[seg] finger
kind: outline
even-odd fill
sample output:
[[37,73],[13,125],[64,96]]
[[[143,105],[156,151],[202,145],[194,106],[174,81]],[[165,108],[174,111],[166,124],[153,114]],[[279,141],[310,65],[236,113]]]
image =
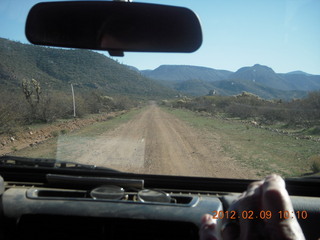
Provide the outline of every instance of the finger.
[[233,201],[233,203],[237,202],[238,200],[243,198],[251,194],[253,189],[262,185],[264,181],[262,180],[260,181],[256,181],[249,184],[246,190],[247,191],[242,192],[238,197],[238,198]]
[[202,224],[199,231],[200,239],[201,240],[218,240],[218,238],[216,232],[217,225],[216,220],[212,218],[212,215],[206,214],[202,217],[201,222]]
[[241,194],[238,199],[234,201],[229,210],[233,210],[240,214],[242,213],[240,212],[246,210],[246,211],[259,209],[261,206],[260,202],[261,198],[262,189],[263,181],[257,181],[252,183],[248,186],[246,191]]
[[274,174],[267,177],[266,178],[263,185],[262,190],[263,200],[262,202],[264,210],[268,210],[276,213],[277,212],[282,210],[282,211],[286,210],[287,211],[293,211],[293,207],[288,193],[285,187],[285,183],[284,180],[279,176]]
[[260,236],[261,227],[261,223],[256,223],[257,219],[250,219],[255,217],[255,213],[259,212],[261,208],[262,185],[264,181],[257,181],[252,183],[248,186],[246,191],[240,196],[238,200],[233,203],[228,211],[233,211],[237,213],[236,219],[239,221],[235,222],[230,219],[223,219],[223,224],[222,233],[223,239],[257,239],[258,236]]
[[224,240],[244,239],[247,239],[254,235],[253,240],[256,236],[260,228],[257,228],[252,219],[243,219],[242,212],[249,213],[257,211],[261,208],[261,195],[262,191],[261,188],[264,181],[255,181],[248,185],[247,190],[242,193],[237,200],[235,200],[228,210],[229,212],[233,212],[237,213],[236,220],[224,218],[222,222],[221,234]]
[[260,189],[264,182],[262,179],[261,181],[257,181],[253,182],[252,183],[248,185],[247,190],[246,189],[244,197],[255,195],[257,195],[257,191],[260,191]]
[[267,231],[269,235],[270,239],[305,239],[302,230],[295,217],[286,219],[279,216],[279,211],[289,211],[290,213],[294,211],[290,197],[285,187],[285,182],[280,176],[273,174],[266,178],[262,188],[262,201],[264,210],[272,212],[272,219],[265,219],[266,227]]
[[262,191],[263,181],[259,181],[253,183],[248,186],[247,194],[246,196],[239,205],[239,210],[237,211],[241,214],[240,219],[240,227],[241,231],[240,235],[240,239],[247,239],[245,240],[254,239],[262,239],[261,233],[262,233],[261,229],[263,224],[260,220],[255,218],[259,213],[262,207],[261,201],[262,197]]

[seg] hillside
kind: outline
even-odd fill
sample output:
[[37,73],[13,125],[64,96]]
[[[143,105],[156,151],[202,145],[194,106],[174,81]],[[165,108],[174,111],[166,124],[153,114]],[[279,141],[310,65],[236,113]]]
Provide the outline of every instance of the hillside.
[[301,71],[296,71],[284,74],[276,73],[270,68],[262,65],[257,64],[250,67],[244,67],[233,73],[225,70],[218,70],[193,66],[163,65],[153,70],[147,70],[141,71],[142,74],[157,80],[164,85],[187,94],[198,96],[208,94],[210,90],[215,90],[217,94],[226,95],[238,94],[244,91],[248,91],[258,95],[264,98],[279,98],[286,99],[305,97],[308,91],[320,90],[320,76],[308,74]]
[[313,75],[298,71],[299,72],[293,72],[285,74],[279,74],[285,81],[290,87],[290,89],[298,89],[306,91],[312,91],[318,89],[320,89],[320,76],[318,75]]
[[222,95],[236,95],[241,93],[244,91],[252,93],[261,97],[265,99],[280,99],[289,100],[293,98],[302,98],[307,96],[307,92],[305,91],[294,90],[286,91],[268,87],[262,84],[256,83],[246,80],[224,80],[222,81],[218,81],[213,83],[214,88],[217,94]]
[[174,96],[175,92],[143,76],[138,72],[118,63],[102,54],[87,50],[69,50],[36,46],[15,42],[0,38],[0,87],[3,89],[16,89],[20,86],[23,79],[35,79],[41,82],[42,88],[59,90],[69,89],[71,82],[77,88],[83,90],[90,90],[97,89],[106,94],[114,95],[121,94],[134,96],[155,97],[167,97]]
[[320,90],[320,76],[310,74],[300,71],[295,71],[288,73],[277,74],[269,67],[257,64],[250,67],[244,67],[233,73],[229,71],[196,66],[180,65],[162,65],[154,70],[146,70],[140,71],[134,67],[123,65],[99,53],[87,50],[71,50],[43,47],[20,43],[0,38],[0,89],[18,90],[23,79],[35,79],[39,81],[43,89],[51,89],[69,91],[71,82],[78,91],[97,90],[106,95],[124,95],[140,97],[161,98],[169,98],[175,96],[177,91],[193,96],[207,95],[210,90],[215,90],[217,94],[226,95],[238,94],[243,91],[251,92],[265,98],[277,98],[288,99],[306,96],[307,91]]
[[260,64],[255,64],[254,66],[250,67],[245,67],[241,68],[234,73],[230,76],[231,79],[246,80],[263,84],[266,86],[271,86],[274,88],[284,90],[291,90],[285,81],[270,68],[266,66],[258,65]]
[[269,99],[283,99],[288,100],[294,98],[301,98],[307,95],[307,91],[299,91],[297,90],[287,91],[266,87],[265,85],[246,80],[225,80],[212,82],[208,82],[201,80],[187,80],[182,82],[178,82],[166,81],[162,82],[165,86],[170,87],[176,90],[185,94],[195,96],[199,96],[208,95],[210,90],[214,90],[215,94],[228,96],[240,94],[244,91],[254,93],[262,98]]
[[196,96],[207,95],[211,89],[215,89],[213,82],[209,82],[197,79],[193,79],[195,80],[189,80],[178,82],[180,81],[161,81],[161,83],[165,85],[163,86],[169,87],[175,90],[188,95]]
[[256,64],[251,67],[245,67],[241,68],[230,76],[231,79],[248,80],[262,84],[276,89],[287,90],[299,90],[310,91],[320,89],[320,76],[308,74],[301,71],[295,71],[284,74],[280,74],[276,73],[270,68],[266,66]]
[[218,70],[210,68],[197,66],[181,65],[162,65],[157,68],[153,70],[142,70],[141,73],[145,76],[158,80],[162,80],[180,82],[182,81],[195,79],[202,80],[210,82],[215,81],[226,79],[233,73],[225,70]]

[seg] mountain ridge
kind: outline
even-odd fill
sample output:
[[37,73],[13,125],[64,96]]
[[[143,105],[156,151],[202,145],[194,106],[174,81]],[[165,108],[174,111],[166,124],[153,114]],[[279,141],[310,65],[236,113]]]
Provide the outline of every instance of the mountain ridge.
[[5,39],[0,38],[0,85],[2,89],[18,89],[24,79],[35,79],[40,82],[43,89],[63,90],[68,89],[71,83],[80,90],[98,90],[107,95],[123,94],[134,96],[165,97],[175,96],[176,92],[154,81],[143,76],[138,72],[109,58],[102,54],[88,50],[52,48],[20,43]]
[[225,70],[221,70],[205,67],[200,66],[184,65],[162,65],[157,68],[153,70],[142,70],[141,73],[147,77],[157,80],[176,81],[181,81],[188,80],[196,78],[200,80],[213,81],[227,79],[233,72]]
[[275,73],[272,68],[258,64],[241,68],[235,72],[199,66],[185,65],[162,65],[153,70],[145,70],[139,71],[136,67],[120,64],[102,54],[88,50],[83,50],[54,48],[31,45],[0,38],[0,85],[2,89],[19,89],[23,80],[34,78],[41,83],[42,88],[53,89],[64,91],[69,88],[71,83],[80,90],[98,90],[107,95],[124,94],[129,96],[169,98],[181,93],[195,96],[206,95],[212,90],[221,95],[237,94],[242,91],[249,91],[264,98],[281,98],[286,99],[304,97],[308,91],[320,90],[320,75],[314,75],[306,73],[300,70],[287,73]]
[[[209,90],[220,90],[218,92],[226,94],[229,93],[234,92],[227,88],[227,82],[236,81],[238,86],[242,85],[242,90],[247,92],[249,88],[256,94],[262,97],[268,96],[268,98],[279,98],[279,97],[288,99],[293,98],[306,96],[308,91],[320,90],[320,75],[314,75],[299,71],[295,71],[287,73],[277,73],[270,67],[258,64],[254,64],[256,65],[243,67],[239,69],[235,72],[227,71],[227,74],[222,77],[208,80],[205,75],[195,75],[201,67],[187,65],[189,71],[176,76],[176,71],[183,71],[182,65],[163,65],[153,70],[141,71],[142,74],[152,78],[152,77],[166,86],[187,94],[195,95],[196,96],[208,94]],[[223,71],[225,70],[220,70],[205,68],[209,71]],[[165,67],[166,72],[159,73],[159,71]],[[193,75],[189,73],[192,69],[196,70]],[[179,76],[185,76],[184,80]],[[156,77],[154,77],[154,72],[156,72]],[[226,81],[224,85],[220,83]],[[166,75],[170,75],[171,76],[166,78]],[[225,86],[222,89],[218,87]],[[216,84],[220,81],[219,86]],[[177,69],[172,72],[175,67]],[[194,84],[197,82],[197,86]]]

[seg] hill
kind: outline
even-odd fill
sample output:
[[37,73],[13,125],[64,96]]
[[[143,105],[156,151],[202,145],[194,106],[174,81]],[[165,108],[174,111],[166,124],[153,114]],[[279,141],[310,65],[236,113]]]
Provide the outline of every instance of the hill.
[[289,100],[293,98],[302,98],[307,96],[307,92],[305,91],[294,90],[286,91],[268,87],[262,84],[245,80],[224,80],[222,81],[218,81],[213,83],[216,93],[222,95],[237,95],[243,92],[243,91],[252,93],[261,97],[265,99],[280,99]]
[[62,90],[69,89],[71,82],[77,88],[83,91],[88,90],[97,89],[106,94],[112,95],[121,94],[134,96],[155,97],[168,97],[176,95],[174,91],[163,86],[158,83],[143,76],[138,72],[118,63],[102,54],[87,50],[70,50],[37,46],[15,42],[6,39],[0,38],[0,87],[3,89],[16,89],[20,86],[23,79],[35,79],[39,81],[43,87],[49,89]]
[[305,72],[298,70],[296,71],[294,71],[286,73],[286,74],[290,75],[288,74],[296,74],[309,75],[309,76],[312,75]]
[[274,88],[284,90],[288,90],[290,89],[287,85],[283,78],[282,78],[274,72],[271,68],[257,64],[253,65],[255,66],[241,68],[234,73],[229,77],[232,79],[245,80],[255,82],[262,84],[266,86],[271,86]]
[[285,81],[288,85],[290,90],[291,89],[298,89],[306,91],[310,91],[319,90],[320,88],[320,76],[318,75],[313,75],[306,73],[298,71],[299,72],[293,72],[285,74],[279,74]]
[[181,65],[162,65],[157,68],[153,70],[142,70],[141,73],[145,76],[158,80],[162,80],[180,82],[187,80],[197,79],[206,81],[210,82],[215,81],[226,79],[233,73],[226,70],[218,70],[210,68],[197,66]]
[[262,84],[256,83],[246,80],[225,80],[212,82],[208,82],[201,80],[187,80],[182,82],[178,82],[166,81],[162,82],[165,86],[170,87],[176,90],[185,94],[195,96],[199,96],[208,95],[210,90],[214,90],[216,95],[222,95],[226,96],[235,95],[242,93],[243,91],[250,92],[261,97],[265,99],[283,99],[288,100],[294,98],[301,98],[307,95],[307,91],[300,91],[296,90],[286,91],[267,87]]
[[298,90],[311,91],[315,90],[320,89],[320,76],[316,75],[312,75],[301,71],[295,71],[288,73],[284,74],[280,74],[276,73],[270,68],[262,65],[257,64],[250,67],[245,67],[241,68],[230,76],[232,79],[247,80],[260,83],[266,86],[269,86],[276,89],[287,90]]
[[141,71],[142,74],[157,80],[164,85],[187,94],[198,96],[208,94],[210,90],[215,90],[217,94],[228,95],[237,94],[243,91],[248,91],[258,95],[264,98],[279,98],[286,99],[305,97],[308,91],[320,90],[320,75],[313,75],[300,71],[296,71],[284,74],[276,73],[269,67],[257,64],[250,67],[244,67],[233,73],[225,70],[218,70],[193,66],[167,65],[163,65],[153,70],[149,70]]

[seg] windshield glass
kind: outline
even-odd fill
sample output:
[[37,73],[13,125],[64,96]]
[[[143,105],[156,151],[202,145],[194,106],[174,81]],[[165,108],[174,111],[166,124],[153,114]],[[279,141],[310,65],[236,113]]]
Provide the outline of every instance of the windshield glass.
[[320,50],[320,0],[240,1],[196,1],[192,0],[166,1],[145,1],[151,3],[174,5],[190,8],[199,16],[202,25],[203,43],[199,50],[193,53],[125,53],[125,57],[110,57],[108,52],[36,46],[28,43],[24,34],[25,23],[28,12],[37,1],[1,0],[0,8],[0,155],[21,156],[31,160],[35,158],[54,159],[60,162],[74,162],[105,167],[125,172],[151,174],[253,179],[272,173],[277,173],[285,177],[319,174],[320,168]]

